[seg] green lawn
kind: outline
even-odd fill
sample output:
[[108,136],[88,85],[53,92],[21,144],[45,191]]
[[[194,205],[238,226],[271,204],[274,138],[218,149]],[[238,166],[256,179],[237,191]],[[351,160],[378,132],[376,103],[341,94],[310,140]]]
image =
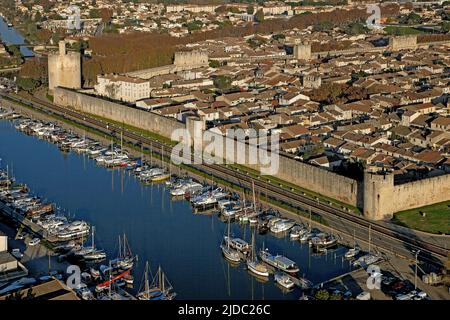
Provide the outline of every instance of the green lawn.
[[168,145],[175,146],[178,142],[172,140],[155,133],[151,132],[147,130],[132,126],[127,124],[112,120],[108,118],[101,117],[93,114],[88,113],[84,113],[95,119],[115,125],[117,127],[122,127],[127,130],[136,133],[134,134],[139,134],[145,137],[157,140],[158,141]]
[[384,31],[389,35],[405,35],[420,34],[424,33],[424,32],[415,28],[406,26],[388,26],[384,28]]
[[[394,214],[393,222],[414,229],[432,233],[441,233],[450,234],[450,200],[432,205],[414,209],[399,212]],[[421,213],[425,213],[424,217]]]
[[360,209],[354,206],[342,202],[307,189],[302,188],[299,186],[272,176],[266,176],[260,175],[257,171],[239,164],[232,164],[228,165],[228,166],[238,170],[246,173],[250,176],[256,179],[263,181],[269,181],[283,188],[300,194],[304,194],[309,197],[314,198],[318,198],[322,203],[324,202],[330,205],[333,205],[338,208],[345,208],[354,213],[361,215],[362,213]]

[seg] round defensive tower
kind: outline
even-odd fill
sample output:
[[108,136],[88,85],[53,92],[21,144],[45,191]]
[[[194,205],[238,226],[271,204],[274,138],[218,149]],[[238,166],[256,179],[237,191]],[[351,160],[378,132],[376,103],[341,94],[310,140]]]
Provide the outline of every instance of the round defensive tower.
[[364,202],[363,206],[364,216],[372,220],[380,220],[392,218],[395,206],[395,201],[393,192],[394,182],[394,174],[382,174],[370,172],[364,172]]
[[59,41],[59,53],[49,54],[48,59],[48,67],[49,89],[51,92],[57,86],[75,89],[81,88],[81,55],[77,52],[67,51],[66,48],[65,41]]

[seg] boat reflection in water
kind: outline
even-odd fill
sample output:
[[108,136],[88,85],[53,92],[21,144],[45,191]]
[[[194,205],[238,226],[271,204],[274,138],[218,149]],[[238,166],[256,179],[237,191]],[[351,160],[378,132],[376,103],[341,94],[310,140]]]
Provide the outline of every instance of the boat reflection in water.
[[[2,164],[15,164],[17,178],[40,192],[40,196],[60,204],[79,221],[89,221],[89,225],[81,226],[81,230],[70,230],[74,235],[78,232],[87,237],[92,230],[88,226],[96,226],[98,246],[113,258],[111,265],[118,269],[126,269],[132,266],[134,276],[144,274],[145,263],[132,262],[132,256],[138,256],[141,261],[154,261],[162,265],[176,289],[178,299],[250,299],[250,289],[254,287],[255,299],[262,298],[260,292],[264,291],[264,297],[271,299],[296,299],[301,293],[295,288],[292,293],[284,296],[271,275],[262,279],[253,273],[249,276],[247,263],[242,263],[236,268],[223,257],[223,252],[218,248],[224,235],[228,235],[229,247],[238,250],[242,262],[250,255],[249,232],[258,230],[255,249],[257,254],[263,242],[270,248],[284,254],[300,265],[302,274],[315,283],[322,282],[351,270],[350,262],[346,260],[315,257],[310,254],[312,247],[299,245],[302,237],[297,227],[294,231],[297,241],[289,241],[291,228],[279,233],[287,235],[280,239],[274,237],[273,231],[261,236],[264,230],[269,231],[272,225],[277,225],[273,230],[289,228],[289,222],[276,224],[280,219],[276,212],[265,212],[256,218],[256,228],[249,228],[254,216],[249,216],[247,225],[239,223],[239,211],[249,206],[249,204],[212,185],[207,191],[207,186],[192,183],[188,198],[202,205],[207,198],[235,217],[235,223],[223,223],[214,216],[193,215],[194,202],[182,201],[172,202],[169,184],[164,184],[146,186],[138,179],[149,180],[153,173],[160,172],[151,161],[133,158],[131,154],[126,158],[127,151],[120,146],[105,147],[80,135],[75,141],[73,132],[33,120],[17,122],[18,127],[35,128],[37,133],[16,131],[9,121],[0,120],[0,139]],[[124,259],[123,240],[121,246],[122,257],[117,262],[117,235],[127,233],[131,244],[140,244],[132,247],[134,255],[126,254]],[[113,170],[107,170],[98,166],[94,159],[103,156],[105,161],[111,158],[122,160],[120,166]],[[63,156],[56,145],[45,142],[44,137],[48,142],[64,139],[71,143],[71,151]],[[152,297],[166,299],[174,296],[164,290],[171,286],[166,281],[158,281],[166,285],[159,285]],[[97,283],[107,280],[102,273],[102,268],[90,265],[88,270]],[[227,265],[230,270],[231,294],[227,294],[226,287],[218,284],[225,276]],[[124,276],[116,282],[125,285],[132,280]],[[54,226],[62,225],[59,219],[44,222]],[[346,248],[339,247],[335,252],[339,257],[344,255]],[[69,229],[65,229],[62,235],[70,236]],[[152,286],[153,277],[149,276],[149,290]],[[176,190],[175,194],[183,195],[183,190]],[[266,265],[272,274],[274,267]],[[28,165],[31,157],[35,166]],[[37,139],[40,131],[44,139]],[[194,270],[187,277],[186,270]],[[135,295],[139,292],[135,290],[129,292]],[[259,262],[264,263],[258,254]],[[90,141],[87,147],[85,141]]]

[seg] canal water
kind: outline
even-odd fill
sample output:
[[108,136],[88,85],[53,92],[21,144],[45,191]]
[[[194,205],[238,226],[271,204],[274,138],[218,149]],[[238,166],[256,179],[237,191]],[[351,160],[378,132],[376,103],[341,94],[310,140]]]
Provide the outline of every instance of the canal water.
[[[3,17],[0,16],[0,40],[6,44],[8,45],[25,45],[25,41],[23,37],[13,28],[15,27],[8,27],[8,26]],[[22,46],[20,48],[21,53],[25,57],[30,57],[34,56],[33,52],[29,48]]]
[[[236,267],[230,266],[222,256],[219,246],[227,226],[214,215],[195,214],[187,201],[171,201],[170,195],[163,185],[142,186],[133,175],[121,170],[109,170],[96,166],[94,161],[82,155],[63,153],[53,144],[19,132],[7,121],[0,121],[0,155],[2,168],[9,167],[18,182],[26,183],[35,194],[65,209],[66,214],[89,222],[96,227],[96,244],[107,251],[109,257],[116,257],[118,250],[118,235],[126,233],[133,252],[140,258],[134,272],[136,289],[141,282],[145,261],[149,261],[153,274],[160,264],[178,295],[177,299],[298,299],[302,293],[298,289],[286,294],[277,286],[272,277],[264,283],[249,274],[243,263]],[[316,284],[346,272],[351,268],[348,262],[342,259],[345,249],[340,247],[321,256],[311,255],[309,245],[302,245],[297,241],[290,241],[289,237],[277,238],[269,233],[257,236],[256,242],[258,249],[264,245],[273,253],[283,254],[296,262],[307,279]],[[232,234],[251,241],[251,229],[232,223]]]

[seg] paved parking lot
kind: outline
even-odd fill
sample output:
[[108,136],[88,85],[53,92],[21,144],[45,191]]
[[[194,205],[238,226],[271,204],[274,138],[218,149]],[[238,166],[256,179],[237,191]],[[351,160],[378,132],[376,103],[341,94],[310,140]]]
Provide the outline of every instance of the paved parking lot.
[[[414,275],[415,265],[404,259],[391,257],[390,260],[377,264],[383,276],[392,277],[392,285],[382,284],[381,285],[381,289],[368,289],[367,282],[369,276],[366,270],[362,269],[326,285],[326,288],[331,288],[339,290],[343,292],[350,290],[353,294],[354,297],[364,291],[370,292],[372,300],[394,300],[393,295],[389,291],[393,291],[392,286],[394,283],[402,282],[402,284],[393,287],[403,287],[404,292],[400,288],[396,294],[405,293],[409,292],[414,289]],[[418,272],[417,283],[417,291],[424,291],[433,300],[450,300],[450,295],[446,286],[431,286],[423,283],[420,276],[420,272]]]
[[8,242],[9,250],[16,249],[18,248],[24,255],[22,259],[20,260],[30,272],[30,276],[37,277],[49,274],[49,266],[52,271],[58,271],[64,274],[69,264],[66,262],[59,263],[57,260],[57,255],[53,255],[45,246],[40,243],[34,246],[28,246],[27,243],[31,240],[31,236],[28,236],[23,240],[16,239],[17,233],[15,229],[0,222],[0,230],[8,236]]

